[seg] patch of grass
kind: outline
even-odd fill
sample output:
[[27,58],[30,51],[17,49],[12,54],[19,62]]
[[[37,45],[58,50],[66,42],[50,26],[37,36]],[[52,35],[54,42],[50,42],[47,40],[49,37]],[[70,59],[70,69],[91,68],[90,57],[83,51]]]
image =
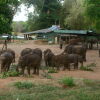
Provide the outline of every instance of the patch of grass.
[[16,64],[12,64],[10,67],[10,71],[16,71],[17,65]]
[[92,71],[94,70],[86,66],[82,66],[81,65],[80,70],[88,71]]
[[94,63],[90,63],[92,64],[89,64],[85,66],[81,66],[80,69],[80,70],[89,71],[93,71],[93,69],[91,68],[96,67],[96,64]]
[[40,69],[43,70],[48,70],[48,66],[41,66]]
[[29,89],[33,87],[34,86],[32,82],[15,82],[14,85],[16,88],[21,89]]
[[86,66],[88,67],[92,67],[90,68],[95,67],[96,67],[96,63],[92,63],[88,65]]
[[15,89],[11,91],[11,88],[10,91],[6,91],[6,93],[4,89],[2,92],[0,88],[0,100],[100,100],[100,82],[98,88],[99,89],[93,89],[95,88],[97,83],[94,83],[96,84],[89,87],[87,86],[77,87],[73,88],[63,89],[60,87],[55,86],[51,85],[43,84],[42,85],[40,84],[34,85],[32,88],[28,89],[16,89],[15,87]]
[[52,79],[53,78],[49,73],[44,71],[42,75],[41,73],[42,76],[48,79]]
[[65,86],[71,87],[75,86],[74,79],[71,77],[65,77],[61,79],[60,82],[62,84]]
[[58,71],[53,68],[49,68],[48,71],[48,73],[58,73],[56,72]]
[[16,77],[20,75],[20,73],[15,71],[9,71],[7,72],[2,72],[4,73],[0,74],[0,78],[1,78],[4,79],[2,78],[12,77]]
[[91,86],[95,85],[98,86],[100,82],[100,81],[95,81],[97,80],[93,81],[95,80],[84,79],[83,81],[86,86]]

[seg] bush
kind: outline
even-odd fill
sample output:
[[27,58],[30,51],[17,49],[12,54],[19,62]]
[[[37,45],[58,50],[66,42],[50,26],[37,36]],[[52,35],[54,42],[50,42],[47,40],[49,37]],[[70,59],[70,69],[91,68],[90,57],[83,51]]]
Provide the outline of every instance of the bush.
[[61,79],[60,83],[64,85],[65,86],[69,86],[70,87],[75,86],[74,79],[71,77],[63,77],[65,78]]
[[81,65],[80,70],[88,71],[92,71],[94,70],[86,66],[82,66]]
[[11,77],[15,77],[20,75],[20,73],[15,71],[10,71],[6,72],[3,72],[0,76],[0,78],[4,78]]
[[48,72],[43,72],[45,73],[41,74],[42,76],[48,79],[52,79],[52,78],[51,74],[50,76]]
[[12,64],[10,67],[10,71],[16,71],[17,65],[16,64]]
[[97,82],[93,80],[85,79],[83,81],[85,85],[90,86],[97,85]]
[[92,67],[90,68],[95,67],[96,67],[96,63],[92,63],[88,65],[86,66],[88,67]]
[[82,66],[81,65],[80,70],[90,71],[93,71],[93,69],[91,68],[96,67],[96,64],[94,63],[92,63],[86,66]]
[[48,71],[48,73],[58,73],[56,72],[58,71],[53,68],[49,68]]
[[16,88],[21,89],[29,89],[33,87],[34,86],[32,82],[15,82],[14,85]]

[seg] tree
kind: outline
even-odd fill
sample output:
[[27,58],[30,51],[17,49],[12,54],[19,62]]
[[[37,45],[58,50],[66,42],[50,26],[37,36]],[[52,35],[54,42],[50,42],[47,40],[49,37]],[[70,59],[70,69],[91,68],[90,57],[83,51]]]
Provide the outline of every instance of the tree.
[[19,1],[17,0],[0,0],[0,34],[7,33],[11,33],[12,27],[11,29],[11,25],[13,17],[17,10],[19,3]]
[[84,0],[65,0],[64,5],[64,7],[65,11],[64,9],[65,13],[64,23],[66,27],[66,28],[73,29],[77,29],[78,30],[82,29],[86,29],[88,25],[88,24],[85,20],[85,9],[86,7],[84,5]]
[[19,21],[14,21],[12,24],[12,28],[14,33],[17,34],[15,33],[20,33],[28,31],[27,24],[27,22]]
[[60,14],[59,15],[61,5],[59,1],[60,0],[26,0],[26,3],[25,1],[25,0],[24,1],[29,7],[29,5],[33,5],[35,10],[34,9],[33,17],[30,17],[32,18],[28,20],[33,20],[33,21],[29,26],[31,30],[31,27],[33,27],[33,30],[40,29],[44,28],[49,27],[54,24],[59,24]]
[[84,0],[74,0],[76,1],[72,3],[72,7],[70,8],[68,16],[65,18],[65,24],[71,28],[71,29],[75,29],[80,30],[80,29],[84,29],[88,28],[85,26],[88,26],[88,24],[85,20],[85,11]]
[[67,24],[65,24],[65,19],[69,16],[71,8],[72,8],[73,4],[76,0],[64,0],[64,1],[61,11],[61,16],[60,21],[61,27],[66,28],[68,28]]
[[86,4],[85,2],[86,8],[86,14],[87,20],[90,24],[90,28],[97,30],[97,32],[100,32],[100,0],[86,0]]

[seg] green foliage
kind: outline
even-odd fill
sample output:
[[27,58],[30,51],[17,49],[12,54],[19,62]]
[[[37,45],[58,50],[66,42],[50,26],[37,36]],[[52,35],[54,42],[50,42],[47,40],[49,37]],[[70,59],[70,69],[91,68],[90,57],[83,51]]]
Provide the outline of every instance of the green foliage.
[[52,79],[53,78],[49,73],[44,71],[43,75],[42,73],[41,75],[46,78],[48,79]]
[[65,6],[66,9],[65,10],[66,13],[65,18],[65,22],[64,23],[67,27],[68,28],[73,29],[77,29],[78,30],[86,28],[87,24],[88,25],[86,21],[85,20],[85,15],[84,17],[85,9],[85,8],[83,4],[85,3],[83,1],[85,0],[70,0],[72,1],[68,0],[65,0],[64,5],[66,5],[70,4],[70,6]]
[[17,89],[15,88],[14,90],[12,89],[11,88],[9,92],[8,88],[6,92],[4,88],[3,91],[1,88],[0,91],[0,100],[35,100],[33,99],[38,100],[100,100],[100,81],[98,84],[96,80],[95,85],[92,85],[88,87],[87,85],[83,87],[84,86],[80,87],[77,87],[69,89],[63,89],[60,87],[51,85],[43,84],[38,84],[33,86],[32,88],[28,89]]
[[19,3],[19,1],[17,0],[0,0],[0,28],[1,26],[0,30],[0,34],[7,33],[11,33],[12,28],[11,27],[12,20],[15,13],[18,7]]
[[33,5],[35,10],[33,13],[29,13],[28,20],[28,24],[29,22],[28,27],[28,28],[30,31],[40,29],[46,28],[52,26],[50,25],[59,24],[60,16],[61,3],[57,0],[24,0],[24,3],[28,6]]
[[33,87],[34,86],[32,82],[15,82],[14,85],[16,88],[21,89],[29,89]]
[[81,65],[80,70],[89,71],[93,71],[93,69],[89,68],[86,66],[82,66]]
[[88,67],[96,67],[96,63],[92,63],[88,65],[86,66]]
[[56,72],[58,71],[53,68],[49,68],[48,71],[48,73],[58,73]]
[[94,63],[90,63],[92,64],[88,64],[87,66],[82,66],[81,65],[80,70],[89,71],[93,71],[93,69],[91,68],[96,67],[96,64]]
[[71,77],[65,77],[61,79],[60,82],[61,83],[66,86],[70,87],[75,86],[74,79]]
[[100,8],[99,4],[100,6],[100,1],[98,0],[65,0],[64,3],[62,13],[62,20],[65,26],[65,28],[72,29],[79,29],[77,30],[82,29],[88,29],[86,30],[90,29],[94,30],[99,33],[100,31]]
[[27,25],[27,22],[19,21],[17,22],[13,22],[12,25],[13,31],[16,36],[17,33],[26,32],[28,31]]
[[0,78],[1,78],[4,79],[2,78],[12,77],[16,77],[20,75],[20,73],[15,71],[9,71],[7,72],[2,72],[4,73],[0,74]]
[[98,0],[85,0],[86,4],[85,2],[86,6],[86,15],[87,19],[90,23],[90,28],[93,29],[97,30],[97,32],[100,32],[100,1]]
[[92,86],[96,84],[96,82],[92,80],[86,79],[85,79],[82,81],[86,84],[84,85],[91,86]]

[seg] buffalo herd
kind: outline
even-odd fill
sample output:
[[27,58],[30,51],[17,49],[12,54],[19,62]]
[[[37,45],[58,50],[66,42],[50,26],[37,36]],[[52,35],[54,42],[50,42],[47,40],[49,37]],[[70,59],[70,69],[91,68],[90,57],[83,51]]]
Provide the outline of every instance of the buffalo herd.
[[[16,71],[20,71],[23,75],[26,68],[27,69],[27,73],[30,75],[31,73],[30,72],[31,68],[34,75],[35,74],[39,75],[39,70],[41,65],[42,59],[44,59],[45,65],[46,66],[56,68],[58,70],[60,70],[62,68],[64,70],[71,70],[71,66],[72,64],[74,68],[76,71],[79,67],[79,63],[80,63],[82,67],[83,66],[83,62],[86,61],[87,44],[84,43],[84,44],[77,46],[79,45],[70,44],[65,47],[62,53],[61,53],[57,55],[55,55],[51,49],[47,49],[42,52],[43,51],[39,48],[32,49],[30,48],[26,48],[21,51],[20,56],[18,60],[18,65],[17,63]],[[5,50],[0,50],[0,59],[1,69],[1,73],[4,72],[10,71],[9,70],[12,63],[15,63],[15,51],[12,50],[12,49],[9,49]]]

